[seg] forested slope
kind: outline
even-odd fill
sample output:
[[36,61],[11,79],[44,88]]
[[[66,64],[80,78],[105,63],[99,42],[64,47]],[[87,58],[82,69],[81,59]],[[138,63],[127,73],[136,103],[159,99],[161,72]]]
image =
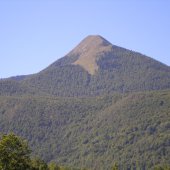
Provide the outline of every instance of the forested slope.
[[117,94],[109,96],[81,98],[60,98],[21,96],[23,97],[10,97],[0,96],[0,131],[7,132],[12,131],[28,139],[31,146],[35,154],[48,161],[54,160],[61,165],[81,167],[86,167],[90,169],[109,169],[117,161],[120,165],[118,166],[129,166],[152,167],[158,164],[169,164],[170,150],[170,91],[160,91],[156,92],[152,92],[136,93],[123,95]]

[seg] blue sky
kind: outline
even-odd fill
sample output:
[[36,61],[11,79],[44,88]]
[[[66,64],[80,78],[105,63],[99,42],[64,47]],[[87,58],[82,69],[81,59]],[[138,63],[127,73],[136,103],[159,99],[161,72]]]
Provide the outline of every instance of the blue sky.
[[84,38],[88,35],[98,34],[102,36],[112,43],[129,49],[143,53],[170,66],[170,0],[80,0],[13,0],[0,0],[0,78],[2,78],[17,75],[30,74],[38,72],[66,54]]

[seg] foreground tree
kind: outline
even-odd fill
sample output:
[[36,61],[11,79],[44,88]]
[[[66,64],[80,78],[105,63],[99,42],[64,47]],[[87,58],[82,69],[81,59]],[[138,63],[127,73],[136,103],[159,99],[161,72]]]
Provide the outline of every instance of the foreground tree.
[[48,166],[49,170],[58,170],[62,169],[53,162],[51,162],[51,164],[50,162]]
[[30,150],[29,150],[27,142],[26,142],[19,137],[11,133],[12,134],[7,135],[3,135],[0,140],[0,169],[5,170],[26,170],[30,169]]
[[112,168],[112,170],[118,170],[118,165],[119,164],[115,163]]
[[156,170],[170,170],[170,166],[166,165],[162,166],[157,166],[153,169]]
[[35,158],[31,160],[31,168],[29,169],[34,170],[48,170],[48,165],[42,160],[38,158]]

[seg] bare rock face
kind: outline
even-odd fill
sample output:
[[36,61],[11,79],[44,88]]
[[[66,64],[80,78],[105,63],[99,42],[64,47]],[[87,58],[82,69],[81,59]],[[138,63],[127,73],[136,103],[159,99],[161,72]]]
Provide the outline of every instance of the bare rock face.
[[98,70],[98,66],[96,62],[98,59],[102,54],[102,53],[109,52],[112,50],[112,44],[103,38],[103,37],[97,35],[95,36],[89,36],[84,39],[79,45],[70,52],[70,54],[78,55],[80,57],[72,64],[77,65],[79,65],[85,69],[85,70],[89,72],[89,74],[94,75],[97,70]]

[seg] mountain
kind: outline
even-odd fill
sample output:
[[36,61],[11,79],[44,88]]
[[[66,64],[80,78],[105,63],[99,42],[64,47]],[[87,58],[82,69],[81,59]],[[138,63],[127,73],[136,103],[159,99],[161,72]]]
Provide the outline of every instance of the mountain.
[[28,140],[33,151],[34,155],[38,155],[48,162],[54,161],[61,165],[77,167],[81,168],[86,167],[93,170],[109,170],[114,163],[118,162],[120,169],[127,169],[138,167],[143,170],[152,169],[156,165],[170,164],[170,90],[170,67],[142,54],[127,49],[113,45],[101,36],[96,35],[87,37],[70,52],[65,56],[38,73],[26,76],[17,76],[0,80],[0,132],[5,133],[14,132]]
[[[95,96],[113,93],[118,92],[124,93],[129,92],[141,91],[154,90],[166,89],[170,88],[170,67],[142,54],[113,45],[109,42],[100,36],[88,36],[76,47],[64,57],[58,60],[45,69],[36,74],[19,78],[19,83],[23,86],[28,86],[32,88],[38,94],[44,94],[58,96]],[[22,89],[18,88],[15,93],[22,93]],[[1,94],[3,93],[3,89],[0,88]],[[13,78],[13,79],[17,81],[17,78]],[[13,94],[11,91],[11,95]],[[1,82],[0,85],[1,88]]]

